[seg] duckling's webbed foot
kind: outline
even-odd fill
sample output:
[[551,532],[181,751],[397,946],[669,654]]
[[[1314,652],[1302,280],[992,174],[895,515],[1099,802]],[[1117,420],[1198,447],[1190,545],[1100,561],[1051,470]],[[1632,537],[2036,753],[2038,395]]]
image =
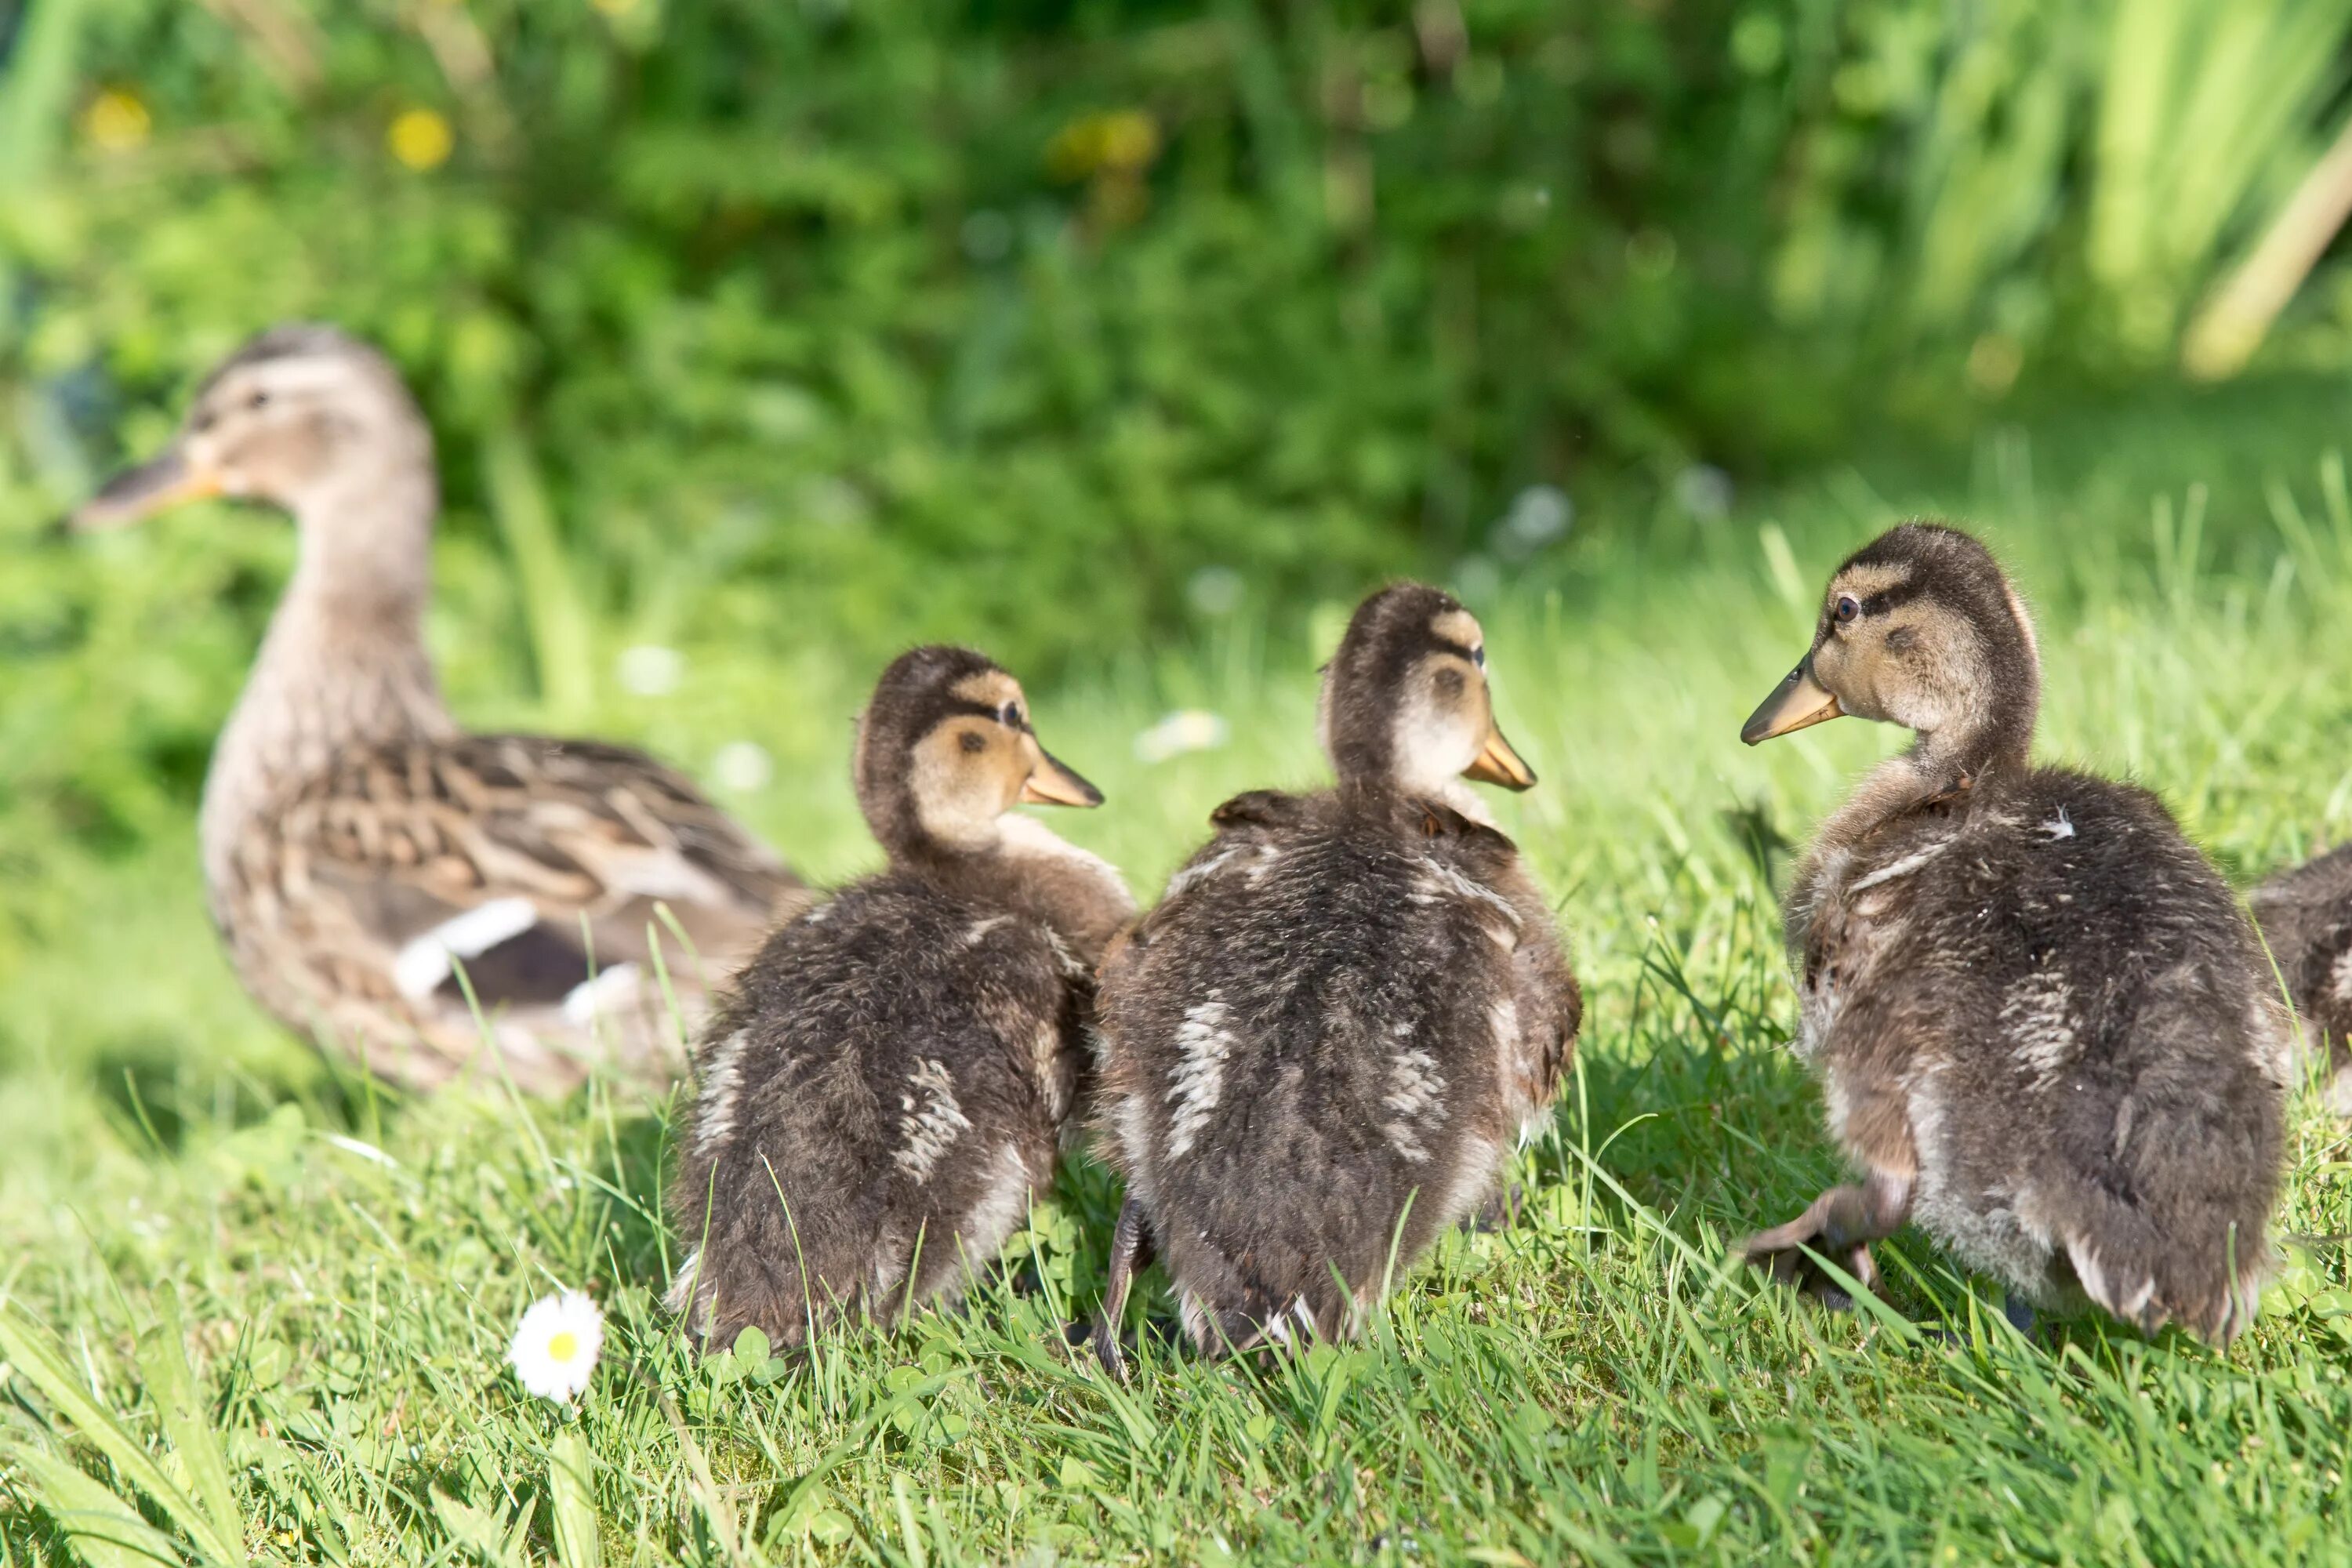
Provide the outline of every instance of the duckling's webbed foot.
[[1875,1292],[1878,1274],[1868,1247],[1899,1228],[1907,1215],[1915,1183],[1914,1176],[1874,1170],[1862,1186],[1841,1185],[1824,1192],[1797,1219],[1750,1237],[1738,1249],[1748,1263],[1769,1269],[1776,1280],[1791,1284],[1835,1307],[1852,1305],[1843,1289],[1808,1251],[1834,1259],[1864,1289]]
[[1140,1205],[1131,1194],[1125,1200],[1114,1228],[1109,1255],[1108,1285],[1093,1335],[1095,1352],[1107,1372],[1120,1384],[1128,1382],[1129,1373],[1119,1341],[1119,1328],[1135,1274],[1151,1262],[1153,1252],[1151,1240]]

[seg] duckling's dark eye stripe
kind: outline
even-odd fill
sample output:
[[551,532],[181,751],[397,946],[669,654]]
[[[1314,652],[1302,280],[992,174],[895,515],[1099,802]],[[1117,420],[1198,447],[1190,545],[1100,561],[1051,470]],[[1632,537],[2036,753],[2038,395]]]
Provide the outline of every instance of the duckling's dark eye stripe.
[[1443,637],[1433,638],[1437,650],[1455,655],[1467,662],[1475,662],[1475,652],[1465,645]]
[[1907,603],[1918,595],[1918,588],[1915,584],[1906,583],[1895,584],[1860,600],[1861,613],[1864,615],[1881,614]]
[[[949,716],[971,716],[1003,723],[1003,705],[990,705],[961,699],[949,699],[945,705]],[[1022,722],[1014,727],[1025,731],[1031,729],[1024,712]]]

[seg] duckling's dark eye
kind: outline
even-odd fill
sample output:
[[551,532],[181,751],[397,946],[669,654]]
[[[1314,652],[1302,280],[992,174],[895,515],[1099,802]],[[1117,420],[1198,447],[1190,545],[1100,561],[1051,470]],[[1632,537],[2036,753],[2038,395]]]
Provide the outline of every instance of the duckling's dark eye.
[[960,743],[962,751],[968,753],[977,753],[984,751],[988,744],[984,737],[976,731],[966,730],[960,735]]
[[997,716],[999,721],[1008,728],[1020,729],[1024,723],[1024,717],[1020,705],[1013,702],[1007,702],[1000,708]]
[[1475,666],[1483,670],[1486,667],[1486,658],[1482,645],[1472,649],[1472,660]]
[[202,434],[209,431],[217,423],[217,416],[211,409],[205,409],[196,413],[190,420],[190,427],[193,433]]
[[1849,625],[1859,616],[1861,610],[1859,603],[1850,595],[1841,595],[1834,607],[1833,618],[1838,625]]
[[259,410],[268,405],[270,400],[269,394],[264,390],[257,390],[249,395],[247,405],[249,409]]

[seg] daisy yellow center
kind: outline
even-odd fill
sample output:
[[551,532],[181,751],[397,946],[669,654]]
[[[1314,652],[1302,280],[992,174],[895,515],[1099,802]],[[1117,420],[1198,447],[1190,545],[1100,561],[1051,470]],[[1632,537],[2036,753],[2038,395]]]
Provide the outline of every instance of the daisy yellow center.
[[571,1331],[562,1331],[553,1335],[548,1342],[548,1353],[551,1360],[560,1363],[567,1363],[574,1358],[579,1347],[578,1336]]

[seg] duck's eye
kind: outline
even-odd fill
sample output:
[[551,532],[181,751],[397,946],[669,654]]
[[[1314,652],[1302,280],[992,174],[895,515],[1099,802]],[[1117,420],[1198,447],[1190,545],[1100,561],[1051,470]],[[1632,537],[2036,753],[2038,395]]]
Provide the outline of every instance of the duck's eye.
[[1486,667],[1486,659],[1483,644],[1472,649],[1472,661],[1475,667],[1483,670]]
[[270,395],[265,390],[256,390],[247,397],[247,406],[252,410],[258,410],[266,406],[270,400]]
[[193,433],[201,434],[208,432],[217,423],[217,416],[210,409],[204,409],[196,413],[190,421],[190,427]]
[[998,721],[1006,727],[1017,730],[1023,727],[1024,717],[1020,704],[1013,702],[1007,702],[1001,707],[997,715]]
[[978,753],[987,749],[987,741],[982,735],[973,731],[966,730],[961,733],[960,743],[962,751],[967,753]]
[[1833,618],[1838,625],[1848,625],[1857,619],[1862,610],[1859,603],[1852,595],[1841,595],[1834,607]]

